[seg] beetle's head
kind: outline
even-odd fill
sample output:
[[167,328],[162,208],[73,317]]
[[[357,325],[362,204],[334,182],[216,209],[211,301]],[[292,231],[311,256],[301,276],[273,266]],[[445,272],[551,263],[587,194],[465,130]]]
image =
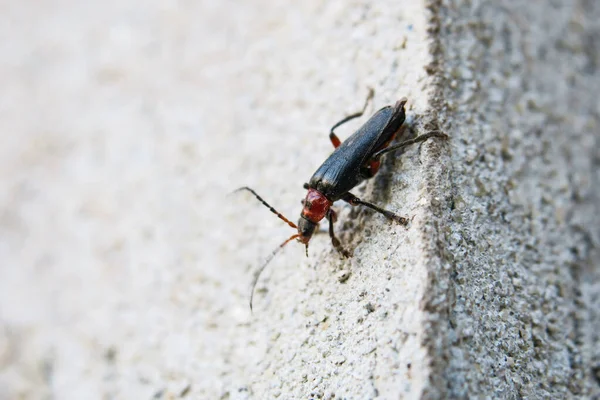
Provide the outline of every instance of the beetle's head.
[[311,221],[307,219],[303,216],[300,216],[298,223],[298,232],[300,236],[298,237],[298,241],[304,244],[308,247],[308,244],[312,236],[318,225],[318,224]]

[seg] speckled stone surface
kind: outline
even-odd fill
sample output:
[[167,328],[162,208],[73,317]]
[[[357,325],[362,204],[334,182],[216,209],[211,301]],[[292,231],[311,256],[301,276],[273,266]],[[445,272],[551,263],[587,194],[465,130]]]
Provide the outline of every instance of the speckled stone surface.
[[445,1],[434,5],[434,26],[439,40],[435,51],[436,65],[432,67],[439,89],[432,101],[443,128],[453,134],[450,179],[440,190],[441,204],[433,219],[442,262],[432,272],[427,307],[432,310],[430,347],[434,353],[431,378],[425,397],[484,398],[588,398],[599,396],[599,364],[600,237],[600,45],[600,7],[596,1],[508,2],[496,7],[491,2]]
[[[600,11],[594,1],[508,2],[497,8],[485,2],[359,2],[108,1],[101,4],[65,0],[49,3],[8,2],[0,7],[0,136],[0,399],[239,399],[588,398],[599,395],[600,366],[599,175]],[[250,185],[281,212],[295,221],[300,211],[304,183],[332,149],[326,134],[333,122],[361,108],[370,86],[376,90],[369,112],[408,96],[409,123],[417,133],[440,128],[452,136],[450,142],[431,141],[386,160],[378,176],[354,193],[413,219],[408,228],[391,224],[380,216],[339,203],[336,231],[354,257],[342,260],[333,250],[326,233],[313,238],[307,259],[301,246],[292,243],[271,263],[258,284],[253,315],[248,308],[251,277],[264,258],[293,231],[246,193],[230,194],[237,186]],[[338,132],[343,139],[362,121],[356,121]]]

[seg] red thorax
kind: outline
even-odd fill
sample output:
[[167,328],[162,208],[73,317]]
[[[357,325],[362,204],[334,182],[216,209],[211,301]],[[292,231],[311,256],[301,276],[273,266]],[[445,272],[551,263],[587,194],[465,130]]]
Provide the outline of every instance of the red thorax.
[[323,194],[315,189],[309,189],[304,202],[304,207],[301,215],[305,218],[312,222],[317,223],[323,219],[326,215],[329,209],[332,204]]

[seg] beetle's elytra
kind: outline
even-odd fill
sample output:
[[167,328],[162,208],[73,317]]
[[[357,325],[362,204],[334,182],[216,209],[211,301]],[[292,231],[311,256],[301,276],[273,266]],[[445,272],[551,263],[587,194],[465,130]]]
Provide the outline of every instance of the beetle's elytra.
[[339,126],[355,118],[361,117],[374,93],[371,89],[362,111],[344,118],[332,127],[329,136],[335,150],[316,171],[304,187],[308,191],[303,202],[303,208],[297,225],[278,212],[252,189],[244,186],[237,191],[246,190],[250,192],[276,215],[297,231],[297,232],[276,248],[257,272],[253,282],[250,303],[251,310],[254,290],[260,274],[278,251],[291,241],[295,239],[304,244],[308,252],[308,244],[320,221],[327,217],[329,224],[329,232],[334,248],[345,257],[350,257],[350,253],[345,250],[335,235],[333,225],[336,220],[336,213],[331,207],[336,200],[343,200],[354,206],[362,205],[382,214],[389,219],[404,225],[408,223],[408,219],[361,199],[349,192],[363,181],[374,176],[379,169],[382,155],[434,137],[446,139],[447,135],[438,131],[430,132],[391,146],[390,144],[400,131],[405,119],[405,110],[406,98],[399,99],[394,106],[387,106],[379,110],[362,126],[342,143],[333,131]]

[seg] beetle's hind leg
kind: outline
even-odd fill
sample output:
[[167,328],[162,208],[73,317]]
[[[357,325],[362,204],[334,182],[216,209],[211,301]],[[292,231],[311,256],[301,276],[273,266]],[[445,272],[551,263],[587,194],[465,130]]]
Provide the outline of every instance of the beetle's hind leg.
[[339,239],[335,236],[334,231],[333,224],[337,219],[337,215],[333,209],[330,209],[327,214],[327,218],[329,221],[329,234],[332,240],[332,244],[337,251],[345,257],[348,258],[351,256],[349,252],[343,248]]
[[384,148],[376,152],[372,157],[373,160],[379,160],[384,154],[418,143],[423,142],[431,138],[435,137],[443,139],[448,139],[448,135],[442,132],[438,131],[433,131],[422,135],[417,136],[413,138],[392,146]]
[[374,90],[371,88],[369,88],[369,92],[367,98],[363,107],[362,111],[352,114],[344,118],[335,124],[333,126],[330,131],[329,137],[335,149],[341,145],[341,141],[334,132],[336,128],[353,119],[361,117],[364,113],[368,105],[369,101],[373,99],[374,95]]
[[409,220],[405,217],[400,216],[390,211],[384,209],[374,204],[364,201],[360,199],[356,196],[348,192],[342,199],[343,200],[354,206],[361,205],[369,208],[383,215],[387,218],[395,221],[403,225],[407,225]]

